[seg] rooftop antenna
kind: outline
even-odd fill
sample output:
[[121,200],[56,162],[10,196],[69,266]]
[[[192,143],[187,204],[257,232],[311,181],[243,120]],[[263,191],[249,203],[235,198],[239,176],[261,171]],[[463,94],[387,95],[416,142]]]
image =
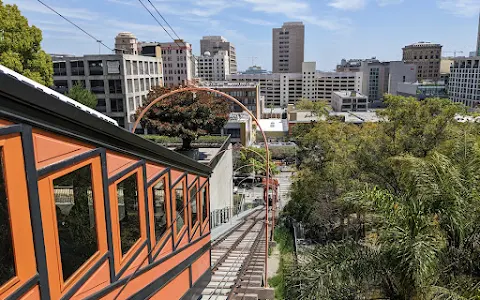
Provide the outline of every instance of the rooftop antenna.
[[99,56],[101,53],[101,47],[102,41],[101,40],[97,40],[97,41],[99,48]]

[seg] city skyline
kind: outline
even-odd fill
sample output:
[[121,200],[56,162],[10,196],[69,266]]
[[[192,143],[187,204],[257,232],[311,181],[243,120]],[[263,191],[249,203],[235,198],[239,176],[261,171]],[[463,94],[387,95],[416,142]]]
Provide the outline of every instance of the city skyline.
[[[184,0],[151,0],[181,37],[193,45],[193,54],[200,55],[200,38],[207,35],[222,35],[237,47],[238,71],[247,69],[253,63],[272,70],[272,29],[281,26],[283,22],[302,21],[305,25],[305,61],[316,61],[319,70],[330,71],[344,58],[369,58],[374,56],[381,60],[402,60],[402,47],[422,40],[442,44],[444,56],[453,55],[453,51],[463,51],[463,56],[476,49],[480,0],[428,0],[419,2],[411,0],[344,0],[298,1],[292,2],[285,0],[242,0],[234,2],[223,0],[206,0],[202,1]],[[142,41],[170,42],[172,40],[136,0],[74,1],[50,0],[46,2],[109,46],[113,46],[116,34],[121,31],[130,31]],[[98,54],[99,48],[97,43],[34,0],[6,0],[6,4],[17,4],[30,23],[42,29],[44,37],[43,46],[48,53],[64,53],[77,55]],[[102,48],[101,53],[108,53],[107,48]],[[150,9],[149,3],[144,1]]]

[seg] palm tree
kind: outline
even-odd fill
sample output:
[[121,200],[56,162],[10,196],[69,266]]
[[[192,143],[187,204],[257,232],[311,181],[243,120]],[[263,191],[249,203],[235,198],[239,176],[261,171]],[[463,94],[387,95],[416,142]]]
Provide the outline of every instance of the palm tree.
[[[342,200],[344,205],[366,214],[366,238],[359,241],[347,241],[316,247],[313,251],[302,256],[293,272],[296,294],[297,299],[356,299],[360,296],[365,299],[463,299],[455,291],[455,279],[446,282],[444,272],[448,270],[445,257],[460,245],[466,245],[467,216],[471,215],[471,204],[478,201],[472,197],[465,185],[466,181],[449,158],[441,154],[434,152],[423,159],[407,155],[391,158],[389,163],[395,177],[397,190],[390,190],[368,185],[364,190],[347,194]],[[477,280],[468,283],[474,287]]]

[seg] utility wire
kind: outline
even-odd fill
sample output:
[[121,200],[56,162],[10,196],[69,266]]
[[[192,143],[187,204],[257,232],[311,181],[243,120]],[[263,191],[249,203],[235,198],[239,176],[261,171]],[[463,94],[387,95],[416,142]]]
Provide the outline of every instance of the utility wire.
[[181,40],[181,38],[179,36],[172,27],[163,16],[158,10],[155,5],[150,1],[152,0],[147,0],[157,13],[162,19],[171,30],[178,39]]
[[[165,18],[158,10],[154,4],[149,0],[147,0],[153,8],[166,24],[174,34],[177,38],[178,40],[182,40],[183,46],[184,47],[188,46],[186,44],[179,36]],[[141,0],[138,0],[142,5],[149,13],[162,28],[178,47],[182,48],[182,46],[178,44],[178,43],[175,38],[171,35],[161,23],[145,5]],[[198,64],[199,62],[195,55],[192,54],[193,59],[197,61]]]
[[51,7],[42,1],[40,0],[36,0],[40,3],[59,16],[77,28],[90,37],[102,45],[106,48],[113,52],[114,50],[105,44],[100,40],[95,37],[79,26],[67,18]]

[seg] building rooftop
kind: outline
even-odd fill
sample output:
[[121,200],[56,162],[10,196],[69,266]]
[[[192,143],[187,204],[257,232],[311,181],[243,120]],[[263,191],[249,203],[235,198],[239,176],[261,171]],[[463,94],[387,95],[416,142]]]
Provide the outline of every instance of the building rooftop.
[[414,47],[442,47],[442,45],[429,42],[420,41],[420,42],[405,46],[405,48]]
[[[267,132],[288,132],[288,125],[287,120],[279,119],[260,119],[259,122],[262,129]],[[260,131],[258,127],[256,131]]]
[[231,123],[241,123],[249,121],[252,118],[246,113],[230,113],[228,122]]
[[136,38],[134,34],[130,32],[121,32],[115,37],[120,38]]
[[335,94],[343,98],[366,98],[368,97],[358,92],[346,91],[336,91],[332,93]]
[[222,36],[203,36],[202,39],[205,40],[211,40],[215,41],[228,42],[228,40]]
[[203,81],[199,84],[204,87],[225,88],[255,88],[260,84],[257,82],[239,82],[219,81]]

